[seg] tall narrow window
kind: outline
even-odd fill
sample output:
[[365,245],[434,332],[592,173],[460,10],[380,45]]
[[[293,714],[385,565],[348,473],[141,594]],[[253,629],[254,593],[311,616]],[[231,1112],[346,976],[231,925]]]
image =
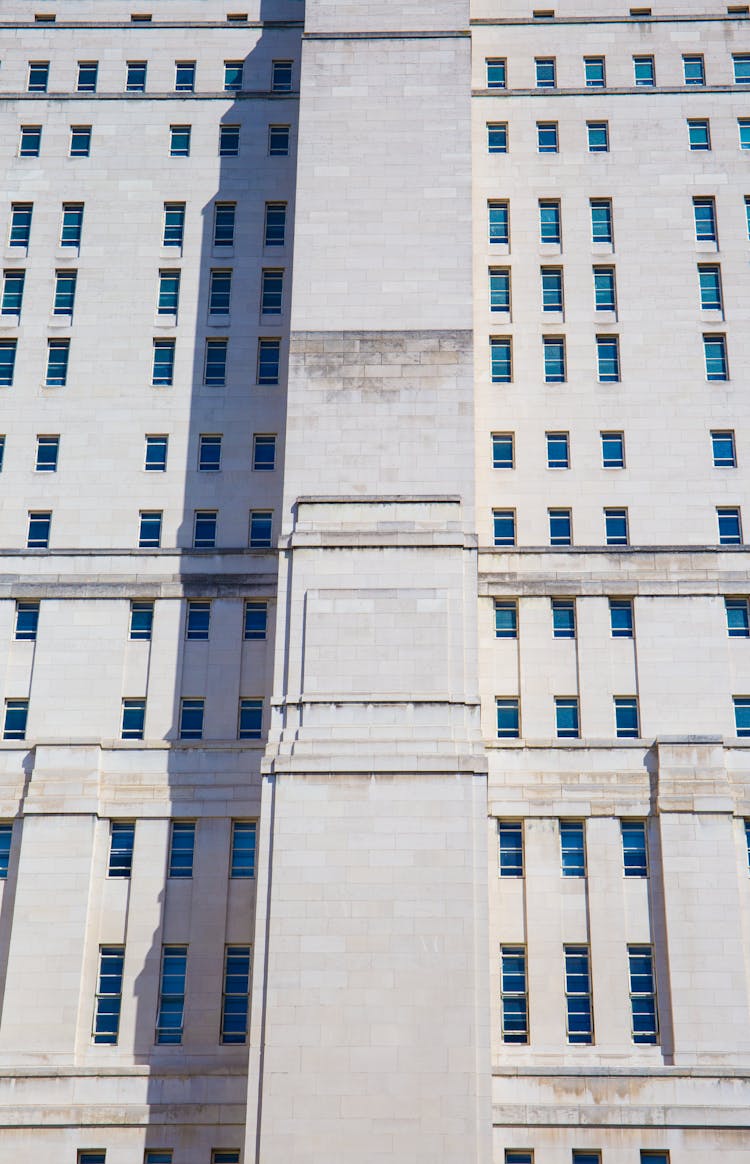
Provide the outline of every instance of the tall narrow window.
[[548,510],[549,532],[550,546],[567,546],[572,544],[572,514],[569,509],[557,508]]
[[634,630],[633,605],[632,599],[609,599],[609,605],[611,634],[613,638],[633,638]]
[[289,155],[290,139],[290,126],[286,125],[272,125],[268,126],[268,155],[272,157],[281,157]]
[[5,270],[3,274],[3,281],[2,300],[0,306],[0,313],[4,315],[11,315],[20,316],[22,307],[25,279],[25,270]]
[[122,987],[124,956],[124,946],[101,946],[99,950],[99,965],[93,1024],[93,1040],[94,1044],[116,1045],[118,1040],[122,995]]
[[[750,697],[733,697],[734,712],[735,714],[735,729],[737,737],[750,737]],[[749,840],[749,848],[748,852],[750,858],[750,837]]]
[[29,62],[28,71],[27,92],[47,92],[49,76],[49,62],[45,61]]
[[258,340],[257,373],[257,384],[275,385],[279,383],[281,344],[280,339],[262,338]]
[[89,157],[91,152],[91,142],[92,130],[90,125],[76,125],[71,127],[69,157]]
[[514,469],[514,433],[499,433],[492,435],[493,468],[500,469]]
[[45,386],[65,386],[67,381],[68,364],[70,345],[70,339],[62,340],[48,340],[47,351],[47,364],[45,376]]
[[750,638],[750,604],[747,598],[725,598],[725,608],[727,623],[728,636],[736,638]]
[[230,878],[235,879],[251,879],[255,877],[257,840],[257,827],[254,821],[232,821],[232,828],[230,864]]
[[138,544],[139,548],[158,548],[161,542],[162,520],[162,511],[141,511],[139,515],[139,535]]
[[3,740],[23,740],[26,736],[29,700],[24,698],[19,699],[9,698],[5,700],[4,713]]
[[79,61],[78,66],[77,85],[76,87],[78,92],[96,92],[98,71],[98,62],[94,61]]
[[154,601],[131,601],[130,610],[129,639],[149,641],[152,636],[154,609]]
[[686,85],[705,85],[705,74],[704,59],[702,55],[696,54],[691,54],[682,56],[684,81]]
[[695,197],[693,201],[696,241],[701,242],[717,242],[717,233],[715,201],[713,197]]
[[10,858],[12,842],[12,836],[13,826],[12,822],[4,822],[0,824],[0,880],[5,880],[8,876],[10,865]]
[[615,697],[614,701],[616,736],[620,738],[639,738],[640,732],[638,702],[636,697]]
[[196,826],[194,821],[173,821],[171,825],[168,873],[169,878],[185,879],[192,878],[193,872],[195,837]]
[[155,1038],[156,1044],[181,1044],[183,1035],[186,978],[187,958],[187,946],[163,945],[162,953],[160,983]]
[[126,92],[144,92],[146,87],[146,83],[147,63],[143,61],[129,61],[126,65]]
[[59,435],[38,435],[35,465],[35,472],[56,472],[57,468],[59,451]]
[[591,199],[590,203],[592,232],[592,243],[613,244],[613,226],[612,203],[610,199]]
[[630,820],[624,819],[620,821],[622,842],[624,876],[629,877],[646,877],[648,872],[647,849],[646,822],[641,820]]
[[271,88],[273,92],[291,92],[293,82],[292,78],[293,62],[290,60],[276,60],[272,62],[272,77]]
[[556,200],[539,200],[540,231],[540,242],[547,244],[561,244],[561,213],[560,202]]
[[561,336],[543,337],[544,379],[546,383],[563,383],[566,377],[565,340]]
[[170,145],[169,152],[171,157],[186,157],[190,155],[191,132],[191,125],[170,125]]
[[609,152],[609,129],[608,122],[605,121],[587,122],[587,131],[588,151],[592,153],[603,152]]
[[185,636],[188,641],[208,641],[210,633],[211,601],[206,600],[191,600],[187,603]]
[[14,203],[11,208],[11,213],[9,237],[9,246],[27,248],[29,244],[33,207],[33,203]]
[[618,337],[613,335],[596,337],[597,364],[597,372],[599,383],[620,382],[620,362]]
[[179,270],[162,270],[159,274],[159,291],[157,309],[159,315],[177,315],[179,302],[180,280],[181,274]]
[[523,849],[523,821],[498,820],[499,859],[499,876],[504,877],[522,877],[524,872]]
[[268,610],[268,603],[264,600],[247,600],[244,605],[244,640],[265,640],[267,636]]
[[190,92],[194,91],[195,85],[195,61],[184,61],[175,63],[175,92]]
[[4,340],[0,339],[0,386],[11,386],[13,383],[17,344],[16,339],[8,340]]
[[19,157],[38,157],[40,153],[42,130],[42,126],[21,126],[19,146]]
[[281,246],[285,245],[286,221],[286,203],[266,203],[265,210],[264,243],[265,247],[274,246]]
[[240,125],[220,124],[219,149],[219,157],[232,157],[239,156],[240,132]]
[[39,601],[16,601],[14,638],[18,641],[35,641],[37,636],[40,606]]
[[252,463],[254,471],[273,471],[276,466],[276,436],[271,434],[257,434],[253,434],[253,456]]
[[658,1040],[658,1023],[653,954],[651,946],[628,946],[631,1014],[632,1018],[632,1037],[635,1044],[655,1045]]
[[509,244],[509,203],[502,201],[488,202],[488,231],[490,244]]
[[539,153],[557,153],[559,148],[558,137],[558,126],[556,122],[537,122],[537,149]]
[[605,62],[605,58],[598,56],[584,57],[584,77],[586,87],[593,88],[602,88],[606,85]]
[[57,270],[56,275],[53,315],[73,316],[77,283],[77,273],[74,269]]
[[560,820],[559,825],[561,848],[561,856],[562,876],[584,878],[586,871],[584,821]]
[[185,203],[164,203],[164,219],[163,246],[182,247],[184,234],[185,208]]
[[224,975],[222,997],[221,1040],[222,1044],[243,1044],[247,1041],[248,1025],[250,973],[250,946],[227,946],[225,953]]
[[615,271],[614,267],[593,267],[595,298],[595,310],[600,311],[609,311],[614,312],[616,308],[616,294]]
[[703,336],[706,377],[708,381],[725,381],[729,379],[726,343],[726,336],[718,334]]
[[510,383],[512,379],[512,363],[511,340],[505,337],[490,337],[491,377],[493,383]]
[[260,739],[262,735],[263,702],[261,698],[242,698],[239,704],[238,739]]
[[224,61],[224,91],[229,92],[238,92],[242,90],[243,86],[243,62],[241,61]]
[[569,469],[570,462],[569,434],[565,432],[552,432],[546,433],[547,469]]
[[174,371],[175,343],[174,339],[153,340],[153,363],[151,384],[157,386],[169,386],[173,384]]
[[565,966],[565,988],[567,1021],[566,1025],[568,1042],[572,1044],[591,1044],[593,1040],[593,1024],[589,949],[585,946],[566,946],[564,950]]
[[272,511],[262,510],[255,510],[250,512],[249,533],[249,548],[269,548],[272,544],[272,530],[273,516]]
[[487,146],[489,154],[504,154],[508,152],[508,128],[507,123],[487,123]]
[[165,435],[158,435],[150,436],[146,435],[146,441],[144,467],[145,471],[156,472],[165,472],[167,467],[168,437]]
[[213,243],[214,247],[233,247],[235,228],[235,217],[236,207],[234,203],[216,203],[214,209],[214,220]]
[[204,384],[210,386],[224,386],[226,382],[228,339],[207,339],[205,349],[204,376]]
[[636,56],[633,58],[634,72],[634,78],[636,86],[655,86],[655,68],[653,56]]
[[699,152],[710,151],[711,147],[710,127],[708,119],[689,119],[687,123],[689,149],[693,152]]
[[486,85],[488,89],[505,89],[507,86],[507,74],[506,59],[502,58],[491,58],[486,60]]
[[496,546],[511,546],[515,545],[516,538],[515,525],[515,510],[493,510],[493,544]]
[[713,466],[719,468],[736,467],[737,462],[734,430],[713,430],[711,434]]
[[527,1044],[529,1039],[528,1002],[526,964],[526,952],[524,947],[505,946],[501,948],[501,993],[502,1039],[504,1043],[517,1044]]
[[221,470],[222,439],[221,434],[200,434],[198,454],[198,470],[204,472],[217,472]]
[[556,63],[554,58],[537,58],[535,61],[535,66],[536,88],[554,88],[556,85]]
[[230,314],[232,279],[232,269],[223,270],[215,269],[210,271],[209,300],[209,315],[215,315],[225,316]]
[[135,821],[111,821],[110,826],[110,842],[108,866],[108,877],[115,878],[130,878],[132,870],[135,832]]
[[62,222],[60,243],[62,247],[80,247],[82,236],[82,230],[84,206],[80,203],[63,204]]
[[180,703],[179,738],[185,740],[190,739],[199,740],[203,738],[204,709],[205,702],[203,698],[183,698]]
[[136,739],[140,740],[144,738],[145,711],[146,703],[145,699],[139,698],[128,698],[122,700],[121,729],[121,739]]
[[282,311],[283,281],[284,270],[276,270],[264,269],[262,273],[261,309],[262,315],[280,315]]
[[750,54],[746,53],[738,53],[732,55],[733,62],[734,80],[734,84],[750,84]]
[[717,507],[717,513],[719,540],[719,545],[742,545],[742,531],[740,510],[736,507]]
[[30,511],[28,515],[27,548],[33,548],[44,549],[49,548],[52,515],[50,511]]
[[495,638],[517,639],[518,635],[518,612],[517,603],[513,600],[496,600],[494,605],[495,617]]
[[575,604],[574,599],[553,599],[551,603],[553,635],[554,638],[574,639],[576,635]]
[[501,739],[520,738],[520,730],[519,700],[515,697],[496,698],[496,711],[497,737]]
[[561,268],[555,267],[541,267],[542,311],[547,312],[558,313],[563,311],[563,274]]
[[620,432],[603,432],[600,434],[602,451],[602,467],[608,469],[624,469],[624,435]]

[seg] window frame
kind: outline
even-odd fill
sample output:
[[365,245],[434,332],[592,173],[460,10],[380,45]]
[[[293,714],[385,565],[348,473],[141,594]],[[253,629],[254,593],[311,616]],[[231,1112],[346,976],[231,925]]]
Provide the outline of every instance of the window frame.
[[[518,1045],[528,1045],[530,1036],[527,950],[525,945],[502,944],[500,948],[500,990],[501,1036],[503,1044]],[[510,988],[517,982],[516,989]]]

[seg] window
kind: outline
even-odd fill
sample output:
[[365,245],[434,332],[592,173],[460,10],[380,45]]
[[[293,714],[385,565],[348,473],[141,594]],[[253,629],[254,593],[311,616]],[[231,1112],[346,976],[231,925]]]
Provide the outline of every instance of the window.
[[719,265],[698,266],[701,310],[722,311],[721,274]]
[[0,879],[6,879],[8,875],[10,863],[10,855],[12,840],[12,831],[13,827],[12,823],[0,823]]
[[193,549],[214,549],[216,542],[217,511],[213,510],[195,510],[194,518]]
[[584,75],[586,87],[593,88],[600,88],[606,86],[605,61],[605,57],[584,57]]
[[564,432],[546,433],[547,461],[547,468],[554,469],[566,469],[570,468],[569,449],[569,434]]
[[504,154],[508,152],[508,132],[507,123],[487,123],[487,140],[489,153],[500,153]]
[[265,600],[247,600],[244,605],[244,640],[265,640],[267,635],[268,605]]
[[257,378],[257,383],[273,385],[279,383],[280,358],[280,339],[263,338],[258,340]]
[[646,826],[645,821],[623,819],[620,823],[622,842],[624,876],[629,877],[646,877],[648,872]]
[[161,539],[162,515],[161,511],[141,511],[139,517],[139,539],[138,544],[140,548],[159,548]]
[[491,382],[496,383],[510,383],[512,379],[512,361],[511,342],[510,338],[490,337],[491,357]]
[[147,63],[142,61],[129,61],[126,65],[126,91],[131,92],[141,92],[145,91],[146,85],[146,79]]
[[210,272],[209,301],[209,315],[228,315],[230,310],[232,279],[232,269],[222,270],[215,269]]
[[224,124],[220,126],[219,147],[219,156],[224,157],[239,156],[240,126],[234,125]]
[[287,125],[269,125],[268,138],[268,152],[269,156],[288,156],[289,152],[290,134],[290,127]]
[[59,448],[59,436],[45,436],[39,435],[37,438],[37,445],[35,467],[35,471],[42,472],[55,472],[57,468]]
[[711,197],[702,197],[700,198],[693,198],[694,218],[695,223],[696,241],[704,241],[717,242],[715,200]]
[[190,153],[191,125],[170,125],[170,156],[175,157],[188,157]]
[[19,157],[38,157],[40,153],[41,140],[42,130],[41,126],[21,126],[19,146]]
[[634,632],[633,604],[630,598],[624,599],[609,599],[609,605],[611,636],[615,638],[625,638],[632,639]]
[[572,517],[570,509],[552,508],[548,510],[550,546],[567,546],[572,544]]
[[175,91],[180,92],[190,92],[194,91],[195,85],[195,61],[175,62]]
[[157,386],[169,386],[173,384],[175,350],[175,340],[171,339],[153,340],[153,363],[151,384]]
[[602,468],[624,469],[624,435],[620,432],[601,432],[602,460]]
[[277,60],[272,62],[272,81],[271,88],[273,92],[292,92],[292,68],[293,62],[290,60]]
[[33,207],[33,203],[14,203],[11,208],[11,219],[9,237],[9,245],[27,248],[29,244]]
[[504,1164],[533,1164],[533,1151],[520,1151],[505,1149]]
[[204,698],[182,698],[180,706],[179,739],[203,739]]
[[5,436],[0,434],[0,471],[2,470],[5,448]]
[[565,381],[566,377],[565,342],[563,337],[543,337],[544,377],[546,383],[561,383]]
[[203,600],[191,600],[187,602],[186,621],[186,640],[204,641],[209,639],[211,608],[211,602]]
[[145,712],[145,699],[123,699],[122,704],[121,739],[144,739]]
[[272,544],[272,511],[251,511],[250,516],[249,548],[270,548]]
[[173,1164],[173,1155],[171,1150],[166,1150],[146,1149],[144,1159],[144,1164]]
[[66,340],[48,340],[47,366],[45,376],[45,386],[65,386],[67,379],[67,375],[70,341]]
[[486,59],[486,87],[489,89],[505,89],[507,85],[507,75],[506,60],[499,58],[493,58],[491,59]]
[[0,386],[11,386],[13,382],[17,342],[14,338],[13,340],[0,340]]
[[701,119],[703,120],[688,120],[687,125],[688,125],[689,147],[691,151],[709,151],[711,148],[709,120]]
[[520,738],[519,698],[496,698],[496,707],[497,736],[499,739]]
[[51,512],[33,511],[28,514],[27,548],[48,548],[51,526]]
[[492,434],[493,468],[502,469],[514,469],[514,436],[511,432],[504,434]]
[[162,472],[166,470],[167,462],[168,436],[146,436],[145,459],[144,467],[146,471],[157,471]]
[[495,638],[502,638],[517,639],[518,616],[517,605],[514,600],[506,601],[496,600],[494,605],[495,613]]
[[264,246],[283,246],[285,242],[286,218],[286,203],[265,203]]
[[612,214],[612,202],[608,199],[590,199],[592,234],[592,243],[613,244]]
[[515,545],[515,510],[493,510],[493,544],[496,546],[511,546]]
[[637,56],[633,58],[634,72],[634,78],[636,86],[651,86],[655,85],[655,69],[653,56]]
[[227,946],[225,956],[222,998],[221,1044],[243,1044],[247,1041],[248,1025],[250,970],[250,946]]
[[504,1043],[519,1044],[527,1044],[529,1039],[528,1004],[526,969],[526,953],[524,947],[501,947],[501,991],[502,1039]]
[[740,510],[734,507],[717,507],[717,513],[720,545],[729,545],[742,544],[742,536]]
[[4,721],[3,738],[7,740],[25,740],[28,712],[28,699],[6,699]]
[[253,469],[257,471],[273,471],[276,466],[276,439],[275,435],[253,434]]
[[554,88],[556,85],[556,61],[552,58],[536,58],[535,63],[536,88]]
[[537,148],[539,153],[558,153],[558,127],[557,123],[551,122],[537,122]]
[[183,1035],[186,975],[187,961],[187,946],[164,945],[162,949],[161,971],[155,1037],[156,1044],[181,1044]]
[[555,200],[539,200],[540,228],[540,242],[547,244],[561,244],[561,217],[560,202]]
[[175,821],[171,822],[168,874],[169,878],[192,878],[193,874],[195,835],[196,824],[192,821]]
[[750,84],[750,54],[733,54],[734,83],[738,84]]
[[[93,1040],[95,1044],[115,1045],[118,1039],[122,994],[122,987],[124,956],[124,946],[101,946],[99,950],[99,966],[93,1025]],[[80,1153],[79,1164],[97,1164],[104,1161],[104,1152],[100,1153]]]
[[49,74],[49,62],[43,61],[37,62],[29,62],[27,92],[47,92]]
[[238,739],[260,739],[262,734],[262,723],[263,701],[257,698],[242,698],[239,705]]
[[604,509],[605,523],[605,540],[607,545],[629,545],[628,514],[626,509]]
[[553,638],[574,639],[576,635],[575,603],[574,599],[552,599],[551,603],[553,634]]
[[[746,737],[750,736],[750,698],[746,697],[734,697],[733,700],[735,716],[735,729],[737,737]],[[748,853],[750,859],[750,838],[748,844],[749,844]]]
[[130,640],[142,640],[147,641],[151,639],[152,634],[154,611],[154,601],[134,601],[130,602],[130,615],[129,636]]
[[522,877],[524,872],[523,851],[523,821],[498,820],[499,862],[499,876],[504,877]]
[[198,465],[199,471],[218,472],[221,468],[222,436],[217,434],[201,434],[199,438]]
[[564,946],[565,966],[565,989],[567,1020],[566,1025],[568,1042],[572,1044],[591,1044],[593,1040],[593,1027],[589,949],[585,946]]
[[584,821],[560,820],[559,825],[561,849],[561,858],[562,876],[567,877],[586,877]]
[[696,54],[682,56],[684,81],[686,85],[705,85],[705,76],[704,59],[702,55]]
[[97,87],[98,62],[93,62],[78,62],[77,92],[95,92]]
[[490,244],[509,244],[509,202],[488,202],[488,227]]
[[654,1045],[658,1040],[658,1027],[653,952],[650,946],[628,946],[630,995],[632,1022],[632,1037],[635,1044]]
[[736,467],[735,435],[733,430],[717,430],[711,432],[713,467]]
[[84,207],[81,203],[71,204],[63,204],[63,211],[61,233],[61,247],[80,247],[82,235],[82,228]]
[[572,1164],[602,1164],[601,1155],[600,1151],[587,1152],[589,1151],[576,1151],[574,1150],[572,1154]]
[[542,311],[547,312],[553,312],[558,313],[563,311],[563,274],[561,268],[551,267],[541,267],[542,300]]
[[77,280],[77,271],[68,269],[56,271],[55,292],[53,310],[53,315],[61,315],[72,316],[74,308]]
[[726,336],[718,334],[709,335],[705,334],[703,338],[704,352],[706,371],[706,377],[708,381],[725,381],[729,379],[726,346]]
[[4,315],[20,315],[22,307],[23,296],[25,281],[25,270],[5,270],[3,274],[3,287],[2,300],[0,306],[0,313]]
[[208,386],[224,386],[226,382],[226,374],[228,339],[207,339],[205,349],[204,384]]
[[617,336],[596,336],[598,381],[602,383],[613,382],[619,382],[620,376],[619,343]]
[[669,1164],[669,1151],[648,1151],[642,1150],[640,1154],[640,1164]]
[[239,1164],[239,1150],[220,1150],[216,1149],[212,1151],[211,1160],[211,1164]]
[[608,122],[602,121],[600,122],[587,122],[587,131],[588,151],[593,153],[596,152],[609,152],[609,133]]
[[750,119],[742,118],[738,120],[738,125],[740,148],[743,150],[750,150]]
[[241,61],[224,61],[224,91],[229,92],[237,92],[242,90],[243,86],[243,62]]
[[284,270],[277,270],[263,269],[262,274],[261,311],[262,315],[280,315],[282,311],[283,279]]
[[725,607],[728,633],[729,637],[750,638],[750,615],[748,599],[744,598],[725,598]]
[[164,219],[163,246],[171,246],[182,247],[184,231],[185,203],[164,203]]
[[37,637],[40,603],[36,601],[17,601],[15,609],[15,639],[19,641],[35,641]]
[[234,203],[216,203],[214,210],[214,222],[213,243],[214,247],[229,247],[234,245],[235,217],[236,208]]
[[176,315],[178,310],[181,274],[179,270],[162,270],[159,274],[159,292],[157,309],[158,315]]
[[230,878],[235,879],[251,879],[255,877],[257,838],[257,827],[254,821],[232,821],[230,868]]
[[132,871],[135,829],[135,823],[131,821],[110,821],[110,844],[107,876],[111,878],[130,878]]
[[640,737],[640,731],[637,699],[633,697],[614,697],[616,736],[620,738],[636,738]]

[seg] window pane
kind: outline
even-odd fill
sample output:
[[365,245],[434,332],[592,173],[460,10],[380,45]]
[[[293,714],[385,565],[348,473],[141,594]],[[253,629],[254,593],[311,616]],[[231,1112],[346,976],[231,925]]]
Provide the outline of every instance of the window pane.
[[614,698],[615,712],[616,734],[618,738],[638,738],[640,733],[637,700],[633,698]]
[[646,822],[621,820],[624,872],[625,877],[645,877],[647,873]]
[[181,822],[173,821],[171,828],[169,865],[169,876],[173,878],[191,878],[193,874],[193,869],[195,838],[195,822]]
[[711,432],[713,463],[714,467],[736,467],[735,439],[733,431],[729,430]]
[[487,123],[487,144],[489,153],[507,153],[508,149],[508,132],[506,123]]
[[728,633],[729,637],[737,637],[746,638],[750,637],[750,617],[748,600],[743,598],[737,599],[726,598],[725,603]]
[[549,509],[548,513],[550,536],[550,545],[570,545],[572,541],[572,518],[569,510],[559,509]]
[[146,471],[165,471],[167,462],[168,437],[164,436],[147,436],[146,441],[145,462],[144,467]]
[[220,125],[219,156],[239,156],[239,143],[240,127],[233,125]]
[[486,59],[486,80],[487,88],[493,88],[502,89],[506,88],[506,63],[505,59]]
[[497,731],[498,738],[519,738],[519,706],[517,698],[496,699]]
[[563,308],[563,280],[562,271],[558,268],[541,268],[542,302],[543,311],[554,312],[561,312]]
[[212,270],[210,277],[209,302],[209,314],[214,315],[229,315],[231,298],[232,270]]
[[498,546],[515,544],[515,513],[511,510],[495,510],[493,514],[494,545]]
[[493,434],[492,439],[493,461],[493,467],[500,469],[512,469],[514,466],[514,441],[513,434]]
[[511,352],[511,339],[490,338],[491,352],[491,378],[493,383],[511,383],[512,375]]
[[262,699],[241,699],[239,710],[239,728],[238,735],[239,739],[260,739],[262,734],[262,720],[263,704]]
[[604,468],[624,468],[624,439],[622,433],[610,432],[601,432],[602,454],[602,464]]
[[189,698],[181,700],[180,714],[179,737],[183,739],[201,739],[203,732],[204,702],[203,698],[197,699]]
[[576,634],[575,611],[575,600],[561,599],[552,600],[553,637],[574,639]]
[[268,148],[269,156],[288,156],[289,152],[290,126],[281,125],[271,125],[269,128],[269,146]]
[[562,872],[564,877],[585,877],[585,854],[584,823],[580,821],[566,821],[560,820],[560,831]]
[[612,637],[633,638],[633,607],[630,599],[609,599],[611,629]]
[[12,831],[13,827],[12,823],[0,823],[0,879],[6,879],[9,871],[11,846],[12,842]]
[[523,827],[521,821],[498,821],[499,850],[499,875],[505,877],[523,877]]
[[565,469],[569,468],[569,435],[566,433],[546,433],[547,463],[547,468]]
[[256,851],[256,823],[247,821],[234,821],[232,825],[232,841],[230,867],[230,878],[251,878],[255,877]]
[[112,821],[110,825],[110,845],[108,871],[108,877],[128,878],[131,876],[134,845],[135,823]]
[[252,511],[250,517],[250,529],[249,542],[250,548],[269,548],[272,544],[272,511]]
[[210,601],[189,601],[187,605],[186,626],[186,639],[191,640],[204,641],[209,639],[211,607]]
[[267,634],[268,605],[266,601],[247,601],[245,605],[244,618],[244,636],[245,640],[265,639]]
[[129,636],[131,640],[151,640],[154,610],[154,604],[150,601],[132,601],[131,605],[130,618],[130,632]]
[[488,218],[489,240],[490,244],[509,244],[509,208],[507,203],[491,202],[488,206]]
[[0,314],[20,315],[22,306],[25,278],[25,271],[11,271],[5,270],[3,280],[2,301],[0,307]]
[[19,601],[16,603],[15,636],[16,641],[35,641],[37,637],[39,614],[40,606],[39,602],[29,602]]

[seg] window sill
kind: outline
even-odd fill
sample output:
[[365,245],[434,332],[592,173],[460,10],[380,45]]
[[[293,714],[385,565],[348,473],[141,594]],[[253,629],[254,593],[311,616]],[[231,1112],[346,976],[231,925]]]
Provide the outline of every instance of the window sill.
[[724,311],[720,309],[705,309],[701,310],[701,320],[706,323],[715,323],[724,322]]
[[16,245],[7,245],[4,249],[4,257],[7,258],[18,261],[27,258],[28,252],[28,246]]
[[0,315],[0,327],[16,328],[19,326],[20,318],[20,314],[14,314],[7,313]]
[[490,239],[489,244],[491,248],[493,256],[501,255],[506,256],[510,255],[510,244],[491,241]]
[[55,252],[55,256],[56,260],[78,260],[80,253],[80,245],[74,246],[62,246],[58,245]]
[[229,313],[224,314],[216,313],[209,313],[207,321],[208,326],[219,327],[227,327],[231,319]]
[[157,312],[154,319],[154,326],[157,327],[174,329],[177,325],[177,314],[161,314]]
[[162,244],[160,248],[160,257],[167,259],[172,259],[181,258],[183,249],[182,245],[168,245]]
[[543,319],[545,323],[564,323],[564,312],[557,310],[543,310]]
[[596,319],[597,327],[599,324],[614,323],[618,322],[617,312],[613,310],[596,310]]
[[541,242],[539,245],[540,255],[544,257],[549,256],[562,255],[562,243]]
[[48,327],[65,328],[70,328],[72,325],[72,314],[50,314]]

